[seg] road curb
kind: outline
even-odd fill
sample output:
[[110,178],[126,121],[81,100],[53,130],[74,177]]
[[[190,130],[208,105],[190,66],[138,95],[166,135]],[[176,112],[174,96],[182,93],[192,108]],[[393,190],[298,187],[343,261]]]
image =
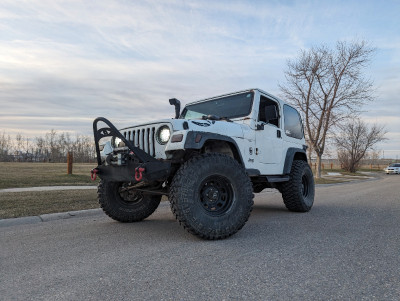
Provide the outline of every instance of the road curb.
[[14,226],[17,225],[33,224],[42,222],[41,218],[38,216],[30,216],[26,217],[15,218],[5,219],[1,219],[0,222],[0,227]]
[[95,208],[97,209],[92,209],[75,211],[56,213],[45,214],[36,216],[20,217],[18,218],[0,219],[0,228],[5,227],[18,225],[37,224],[35,223],[45,222],[63,219],[67,219],[75,217],[85,217],[99,215],[103,212],[101,208]]
[[[0,219],[0,228],[5,227],[20,225],[37,224],[37,223],[53,221],[57,220],[66,219],[77,217],[87,217],[101,215],[105,216],[101,208],[94,208],[96,209],[91,209],[75,211],[64,212],[56,213],[45,214],[36,216],[31,216],[15,218]],[[169,202],[165,201],[161,202],[158,208],[169,207]]]

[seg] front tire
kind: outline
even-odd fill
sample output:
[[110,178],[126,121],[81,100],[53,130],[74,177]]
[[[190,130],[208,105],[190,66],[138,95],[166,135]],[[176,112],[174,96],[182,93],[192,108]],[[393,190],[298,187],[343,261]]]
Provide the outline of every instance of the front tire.
[[145,195],[139,192],[135,192],[131,190],[125,190],[125,186],[124,183],[118,182],[109,182],[101,180],[98,186],[98,200],[101,207],[105,213],[113,219],[122,222],[135,222],[143,220],[152,214],[157,208],[161,200],[161,195]]
[[315,191],[315,187],[313,175],[310,167],[307,162],[299,160],[294,160],[292,166],[290,176],[290,181],[282,183],[281,188],[282,196],[284,203],[288,210],[298,212],[308,212],[312,208],[314,200]]
[[187,231],[202,238],[211,240],[227,238],[241,229],[247,221],[252,210],[253,202],[252,184],[243,167],[234,159],[226,155],[214,153],[208,153],[191,159],[184,163],[177,172],[172,182],[169,197],[172,211],[179,222]]

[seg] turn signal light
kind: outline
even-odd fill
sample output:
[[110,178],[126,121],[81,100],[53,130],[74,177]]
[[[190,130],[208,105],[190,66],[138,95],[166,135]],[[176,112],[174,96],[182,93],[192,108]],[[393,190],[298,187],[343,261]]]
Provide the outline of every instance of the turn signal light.
[[173,135],[171,139],[172,144],[173,143],[177,142],[181,142],[183,139],[183,134],[175,134],[177,135]]

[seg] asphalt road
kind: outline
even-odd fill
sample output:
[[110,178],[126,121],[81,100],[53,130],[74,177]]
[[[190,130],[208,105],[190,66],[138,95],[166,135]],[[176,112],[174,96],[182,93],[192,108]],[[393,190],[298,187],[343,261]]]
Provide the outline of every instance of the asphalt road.
[[257,195],[253,213],[245,227],[230,239],[219,241],[203,241],[185,232],[174,219],[165,202],[147,221],[134,224],[124,224],[113,221],[103,214],[0,228],[0,300],[400,300],[400,176],[392,175],[373,181],[318,187],[315,204],[310,213],[292,213],[285,210],[279,193],[268,192]]

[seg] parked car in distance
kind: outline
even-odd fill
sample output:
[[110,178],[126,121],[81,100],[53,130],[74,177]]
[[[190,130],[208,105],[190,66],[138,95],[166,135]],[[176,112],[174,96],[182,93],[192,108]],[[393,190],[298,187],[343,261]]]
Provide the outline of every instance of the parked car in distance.
[[388,174],[400,174],[400,163],[394,163],[392,164],[391,164],[384,169],[385,173]]

